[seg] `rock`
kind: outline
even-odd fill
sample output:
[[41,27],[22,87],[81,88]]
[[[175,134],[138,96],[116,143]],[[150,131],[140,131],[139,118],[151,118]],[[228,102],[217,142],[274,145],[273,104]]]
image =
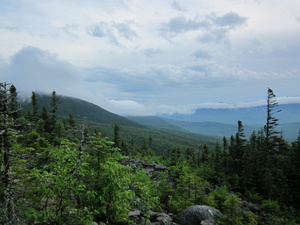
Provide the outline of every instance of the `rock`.
[[215,225],[216,223],[215,215],[217,215],[222,216],[222,215],[219,210],[216,209],[208,206],[205,206],[195,205],[183,211],[182,216],[183,224],[186,225],[200,225],[198,224],[207,225]]
[[90,224],[93,225],[98,225],[98,223],[94,221]]
[[172,218],[168,215],[165,213],[160,213],[159,215],[158,213],[157,221],[160,222],[161,225],[170,225],[174,224],[172,222]]
[[151,216],[150,221],[151,219],[151,225],[176,225],[176,223],[172,222],[173,218],[172,220],[171,216],[163,212],[157,213],[159,212],[151,212]]
[[167,166],[156,164],[155,165],[155,170],[160,171],[164,171],[168,169]]
[[139,210],[134,210],[129,212],[129,217],[136,217],[141,215],[141,211]]
[[211,220],[203,220],[203,222],[202,220],[200,224],[203,225],[213,225],[216,223],[209,221]]
[[248,202],[244,200],[241,202],[241,206],[244,211],[250,211],[254,213],[258,213],[262,211],[261,210],[258,205],[254,204],[250,202]]

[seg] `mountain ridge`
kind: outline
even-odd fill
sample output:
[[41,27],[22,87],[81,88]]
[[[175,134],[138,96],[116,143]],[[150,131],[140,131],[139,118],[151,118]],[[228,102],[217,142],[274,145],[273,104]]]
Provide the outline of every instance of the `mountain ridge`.
[[[68,117],[70,112],[74,118],[80,119],[84,119],[99,123],[112,124],[117,124],[121,126],[129,126],[133,127],[144,128],[144,126],[126,118],[108,111],[97,105],[87,101],[78,98],[60,95],[56,95],[59,99],[60,103],[58,105],[58,109],[57,114],[61,116]],[[41,108],[45,106],[49,111],[50,109],[51,95],[43,94],[39,93],[35,93],[38,103],[39,107]],[[27,101],[28,102],[22,102],[23,106],[21,107],[29,108],[31,103]]]
[[[266,122],[267,112],[267,108],[265,104],[261,106],[244,107],[230,108],[201,108],[195,109],[194,113],[190,114],[163,114],[157,115],[158,117],[176,120],[190,122],[216,122],[228,124],[236,124],[239,119],[245,124],[252,125],[262,125]],[[281,112],[275,114],[274,116],[279,119],[281,123],[287,123],[300,122],[300,117],[297,115],[300,115],[300,103],[291,103],[287,104],[282,104],[277,107],[278,110],[281,110]]]

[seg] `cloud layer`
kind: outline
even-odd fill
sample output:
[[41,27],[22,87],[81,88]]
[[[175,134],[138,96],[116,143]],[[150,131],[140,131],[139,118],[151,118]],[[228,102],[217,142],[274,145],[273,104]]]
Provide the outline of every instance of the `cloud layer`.
[[158,113],[190,113],[193,109],[203,106],[220,106],[219,102],[227,102],[222,106],[257,104],[265,98],[267,87],[271,87],[279,97],[288,101],[298,101],[300,96],[298,85],[300,80],[300,25],[299,21],[300,3],[290,0],[282,2],[278,0],[254,1],[219,0],[209,1],[186,0],[154,1],[123,0],[113,1],[73,1],[29,2],[4,0],[0,9],[0,42],[6,44],[0,45],[0,77],[2,81],[14,83],[21,92],[41,91],[50,93],[53,89],[62,94],[69,95],[91,101],[115,113],[124,114],[152,115]]

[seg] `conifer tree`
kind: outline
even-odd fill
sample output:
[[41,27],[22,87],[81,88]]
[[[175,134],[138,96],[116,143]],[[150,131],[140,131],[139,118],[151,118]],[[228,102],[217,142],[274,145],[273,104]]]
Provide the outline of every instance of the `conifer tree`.
[[58,105],[60,102],[60,100],[57,96],[55,91],[53,91],[51,96],[51,100],[50,104],[51,108],[51,112],[54,116],[55,115],[58,109]]
[[38,102],[35,92],[32,92],[31,100],[32,114],[32,120],[35,121],[37,120],[38,112],[39,105],[38,107]]
[[16,137],[16,128],[15,130],[16,122],[17,111],[16,102],[17,94],[16,89],[13,85],[5,83],[0,83],[0,134],[1,144],[0,155],[1,157],[0,162],[1,162],[0,166],[1,170],[3,167],[3,176],[1,171],[1,198],[1,202],[3,202],[4,213],[3,212],[4,220],[4,224],[18,224],[18,220],[15,209],[16,197],[15,199],[14,180],[15,176],[14,175],[13,168],[14,152],[13,143]]
[[120,147],[120,138],[119,131],[120,133],[120,128],[116,123],[114,126],[114,147]]
[[267,119],[266,124],[264,128],[265,132],[266,142],[267,147],[270,151],[275,148],[278,141],[280,132],[275,130],[278,125],[278,120],[280,120],[276,118],[274,114],[279,112],[282,110],[276,110],[276,108],[278,105],[278,103],[276,99],[276,95],[274,93],[272,89],[268,88],[267,101]]

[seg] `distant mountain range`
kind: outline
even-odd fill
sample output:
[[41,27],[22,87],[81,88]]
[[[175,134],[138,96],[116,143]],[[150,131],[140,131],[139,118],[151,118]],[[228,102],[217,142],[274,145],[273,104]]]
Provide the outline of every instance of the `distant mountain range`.
[[[177,131],[190,132],[199,134],[204,135],[209,135],[218,138],[224,137],[229,137],[236,134],[237,130],[237,124],[227,124],[215,122],[192,122],[173,120],[165,118],[156,117],[150,116],[151,117],[144,116],[146,117],[126,117],[129,119],[149,127],[153,127],[159,129],[172,130]],[[292,123],[280,123],[277,130],[282,131],[283,135],[286,140],[291,142],[296,140],[298,136],[300,129],[300,122],[296,122]],[[248,138],[255,130],[256,133],[263,128],[263,126],[255,125],[244,125],[245,133]]]
[[[236,108],[230,109],[226,108],[214,109],[204,108],[195,110],[194,114],[183,114],[161,115],[158,117],[126,117],[129,119],[146,126],[150,126],[162,129],[181,130],[201,134],[216,136],[220,137],[225,136],[229,137],[237,132],[237,124],[238,120],[241,120],[245,129],[245,133],[248,137],[255,131],[261,130],[266,122],[267,114],[267,106],[257,106],[255,107]],[[284,138],[289,141],[294,141],[298,136],[300,129],[300,104],[282,104],[275,109],[281,111],[273,115],[279,119],[278,131],[282,131]]]
[[[266,121],[266,106],[261,106],[244,108],[228,109],[198,109],[192,114],[180,114],[153,116],[137,117],[123,117],[108,111],[92,103],[76,98],[64,96],[58,96],[60,100],[58,114],[67,117],[71,113],[75,118],[88,120],[94,122],[106,124],[117,124],[120,126],[124,126],[138,128],[152,128],[167,131],[196,134],[218,138],[225,136],[235,135],[237,131],[237,121],[241,120],[244,126],[246,135],[250,136],[252,132],[262,129]],[[284,137],[289,141],[295,141],[300,130],[300,104],[283,104],[278,107],[281,111],[274,116],[280,119],[278,130],[283,132]],[[38,101],[40,107],[50,108],[50,95],[36,94]],[[25,102],[22,107],[30,107],[30,102]]]
[[[254,107],[232,108],[222,108],[218,109],[202,108],[196,109],[193,114],[174,114],[170,115],[164,114],[160,115],[160,117],[165,118],[182,121],[191,122],[215,122],[229,124],[236,124],[238,120],[242,120],[243,124],[252,125],[262,125],[266,123],[267,111],[266,113],[267,107],[265,106],[258,106]],[[281,112],[275,114],[276,118],[280,119],[280,123],[289,123],[300,122],[300,104],[282,104],[277,107],[278,110],[281,110]]]

